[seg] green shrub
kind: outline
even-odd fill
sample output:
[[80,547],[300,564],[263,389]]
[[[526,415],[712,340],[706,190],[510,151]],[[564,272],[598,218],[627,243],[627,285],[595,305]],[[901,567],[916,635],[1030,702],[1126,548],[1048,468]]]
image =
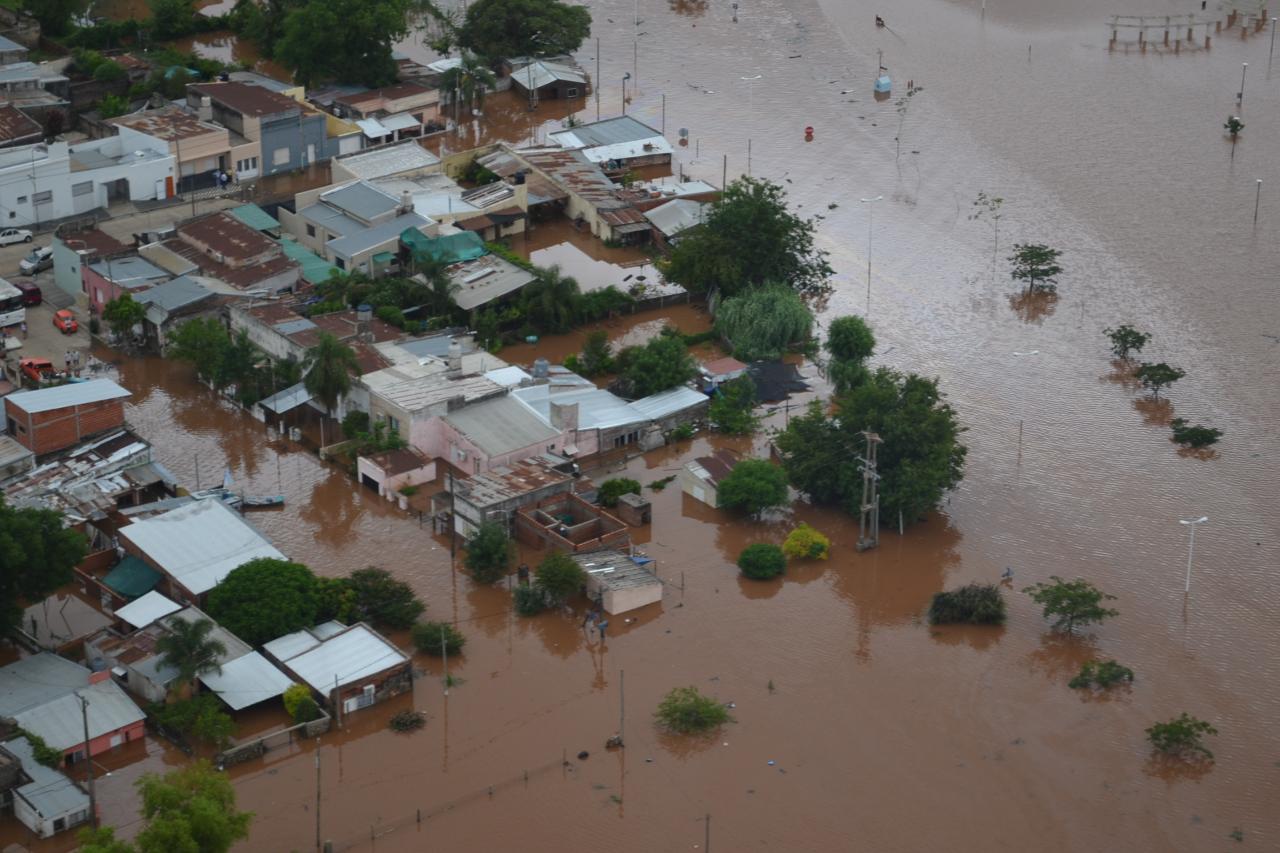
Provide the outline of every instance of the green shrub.
[[742,572],[746,577],[754,579],[770,579],[781,575],[785,570],[786,558],[783,552],[778,546],[767,543],[756,543],[746,547],[740,554],[737,563]]
[[826,536],[807,524],[802,523],[787,536],[782,547],[783,552],[788,558],[797,559],[827,559],[829,555],[830,541]]
[[351,573],[348,582],[354,593],[354,605],[361,618],[379,627],[400,630],[409,629],[427,607],[418,599],[409,585],[393,577],[388,571],[375,567],[368,567]]
[[1001,591],[996,584],[967,584],[954,590],[940,592],[934,595],[928,613],[930,624],[942,624],[963,623],[988,625],[1003,624],[1006,618],[1006,605]]
[[210,693],[205,693],[198,696],[168,704],[156,703],[148,707],[152,717],[163,726],[182,735],[202,740],[220,749],[228,744],[235,729],[235,724],[231,717],[223,711],[216,696]]
[[21,734],[25,737],[32,750],[35,760],[46,767],[57,769],[62,766],[64,755],[62,751],[49,746],[40,736],[22,729]]
[[757,429],[760,420],[755,416],[756,394],[755,383],[750,377],[742,376],[721,385],[712,396],[708,411],[708,418],[720,432],[732,435],[749,435]]
[[1157,751],[1173,757],[1190,759],[1199,758],[1212,759],[1213,754],[1203,743],[1204,736],[1218,734],[1217,729],[1207,722],[1191,716],[1184,711],[1180,716],[1167,722],[1154,724],[1146,730],[1147,738]]
[[1134,674],[1132,670],[1119,664],[1114,660],[1091,660],[1084,663],[1079,674],[1070,681],[1068,686],[1073,689],[1094,688],[1104,689],[1121,682],[1133,682]]
[[718,727],[734,720],[727,709],[722,703],[700,693],[695,687],[682,687],[672,689],[664,698],[655,713],[655,717],[659,725],[670,731],[682,734],[704,732]]
[[370,418],[368,413],[357,410],[352,410],[345,415],[341,423],[342,433],[347,440],[355,439],[362,434],[367,434],[369,430]]
[[123,79],[127,73],[122,65],[112,60],[105,60],[93,70],[93,77],[96,81],[103,82],[111,82]]
[[295,724],[307,723],[319,718],[321,714],[319,707],[312,697],[309,695],[300,699],[296,705],[292,717]]
[[411,632],[414,645],[419,651],[432,656],[441,657],[446,651],[450,655],[458,655],[465,645],[465,636],[449,623],[427,621],[414,625]]
[[282,701],[287,714],[291,717],[296,717],[297,708],[302,699],[311,697],[311,689],[305,685],[299,684],[294,684],[285,690],[282,696]]
[[389,728],[400,733],[410,733],[423,727],[426,722],[424,713],[410,710],[404,710],[396,713],[389,719]]
[[546,595],[541,588],[530,585],[519,585],[513,591],[513,606],[518,614],[524,616],[531,616],[536,615],[546,609],[547,605]]
[[553,551],[542,560],[535,570],[535,584],[543,593],[548,605],[559,605],[586,585],[587,575],[580,565],[568,555],[559,551]]
[[598,489],[598,500],[601,505],[607,507],[616,507],[620,497],[625,494],[641,494],[641,485],[637,480],[626,478],[612,478],[604,481]]
[[682,423],[673,429],[670,436],[671,440],[676,441],[682,441],[690,439],[694,436],[694,428],[692,424],[688,423]]
[[503,525],[492,521],[486,521],[479,526],[466,543],[465,564],[470,571],[474,580],[479,583],[491,584],[497,582],[507,575],[513,550],[512,544]]
[[1170,423],[1173,441],[1186,447],[1195,448],[1210,446],[1218,442],[1223,434],[1221,430],[1198,425],[1190,425],[1184,418],[1173,418]]

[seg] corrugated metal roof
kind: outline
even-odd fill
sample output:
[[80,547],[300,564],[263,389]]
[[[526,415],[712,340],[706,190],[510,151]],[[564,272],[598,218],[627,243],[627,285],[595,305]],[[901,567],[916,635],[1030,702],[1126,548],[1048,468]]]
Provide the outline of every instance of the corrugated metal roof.
[[316,203],[300,210],[297,215],[312,224],[324,228],[329,234],[344,235],[356,232],[368,226],[363,223],[347,215],[342,211],[326,204]]
[[414,213],[407,213],[375,226],[366,228],[336,239],[330,240],[326,245],[332,251],[350,258],[368,250],[399,239],[401,232],[407,229],[419,229],[423,226],[431,224],[431,220]]
[[2,745],[21,762],[24,772],[32,781],[15,789],[16,793],[44,818],[50,820],[89,810],[89,797],[65,775],[59,771],[41,765],[35,758],[33,749],[25,737],[17,737]]
[[340,687],[361,681],[407,661],[406,655],[363,623],[359,623],[324,641],[314,648],[294,657],[288,661],[288,667],[315,690],[326,695],[336,686]]
[[523,382],[531,379],[530,375],[523,369],[517,366],[510,366],[485,372],[484,377],[504,387],[517,387]]
[[131,288],[140,286],[156,279],[169,278],[168,272],[154,265],[141,256],[129,256],[90,264],[90,268],[105,279],[125,288]]
[[209,632],[208,637],[223,644],[224,652],[216,658],[221,666],[252,652],[252,648],[237,636],[218,624],[199,608],[191,606],[177,612],[163,620],[163,627],[171,630],[177,621],[190,624],[206,621],[213,623],[213,627]]
[[156,564],[194,594],[199,595],[211,589],[235,568],[257,558],[285,559],[284,555],[251,526],[219,501],[203,499],[152,518],[134,522],[120,530],[120,535],[140,549]]
[[21,659],[0,669],[0,717],[10,717],[54,699],[88,683],[90,671],[84,667],[50,652],[41,652],[35,655]]
[[319,645],[320,640],[307,629],[302,629],[272,640],[263,646],[264,650],[280,661],[286,661],[302,653]]
[[[21,728],[39,736],[53,749],[64,750],[81,744],[85,741],[84,723],[87,716],[89,738],[94,739],[117,731],[145,719],[145,715],[114,681],[108,679],[94,684],[86,685],[21,713],[13,715]],[[87,715],[82,714],[82,705],[76,693],[88,700]]]
[[522,288],[535,280],[536,275],[496,255],[486,255],[475,259],[454,264],[447,272],[452,282],[459,286],[454,295],[454,301],[462,310],[471,310]]
[[220,699],[235,711],[280,696],[292,683],[292,679],[256,651],[250,653],[221,666],[221,673],[213,672],[202,674],[199,679],[206,687],[218,694]]
[[305,389],[305,384],[301,382],[263,400],[259,401],[258,405],[276,414],[282,414],[292,410],[306,403],[311,399],[311,394]]
[[660,131],[649,126],[629,115],[626,115],[580,125],[567,130],[555,132],[549,135],[565,148],[585,148],[643,141],[662,136]]
[[586,76],[582,69],[559,63],[542,60],[536,60],[530,63],[526,62],[513,69],[510,75],[512,82],[527,90],[531,88],[535,90],[557,82],[585,84]]
[[336,620],[330,620],[315,626],[310,632],[321,641],[326,640],[344,631],[348,626]]
[[693,389],[681,386],[631,402],[630,406],[644,418],[650,420],[657,420],[679,412],[709,403],[706,395]]
[[449,412],[444,419],[491,457],[542,444],[559,436],[559,431],[552,428],[519,402],[507,395]]
[[308,318],[299,318],[286,321],[274,325],[273,329],[283,335],[289,335],[308,330],[317,328],[317,324]]
[[182,609],[180,605],[158,592],[153,590],[115,611],[117,617],[136,628],[143,628],[162,618]]
[[686,199],[675,199],[644,212],[645,218],[662,233],[669,238],[703,221],[705,204]]
[[399,203],[397,199],[362,181],[357,181],[346,186],[321,194],[320,199],[323,203],[333,206],[359,219],[367,221],[395,209]]
[[300,265],[302,277],[308,282],[314,285],[322,283],[328,280],[334,272],[340,272],[337,268],[291,238],[286,237],[281,239],[280,244],[286,256]]
[[84,405],[132,396],[127,390],[109,379],[97,379],[86,382],[74,383],[48,388],[14,393],[5,398],[26,412],[34,414],[73,406]]
[[514,390],[510,393],[538,415],[540,419],[550,424],[550,403],[578,404],[578,429],[583,430],[610,428],[639,422],[644,419],[631,409],[626,401],[610,392],[591,385],[548,385],[531,386]]
[[250,203],[232,209],[228,211],[231,215],[244,224],[257,230],[262,231],[278,230],[281,224],[258,205]]
[[139,303],[153,305],[167,312],[171,312],[200,302],[213,295],[212,291],[187,276],[181,276],[144,292],[136,298]]
[[373,179],[431,167],[440,163],[440,159],[425,149],[414,139],[405,142],[340,157],[331,161],[356,177],[362,179]]

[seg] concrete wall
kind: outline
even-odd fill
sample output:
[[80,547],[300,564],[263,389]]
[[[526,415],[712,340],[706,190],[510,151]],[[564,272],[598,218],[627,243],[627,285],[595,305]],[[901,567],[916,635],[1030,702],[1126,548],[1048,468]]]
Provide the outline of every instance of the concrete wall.
[[400,488],[432,482],[436,479],[436,463],[433,461],[419,468],[388,477],[384,473],[382,469],[366,457],[359,457],[357,461],[357,481],[364,486],[366,478],[377,484],[379,496],[394,497]]
[[328,136],[324,116],[317,114],[308,114],[301,117],[288,117],[264,121],[261,125],[261,174],[270,175],[304,168],[314,163],[329,159],[337,153],[338,144]]
[[[60,832],[88,822],[89,818],[87,810],[78,812],[68,812],[63,814],[43,816],[37,813],[21,796],[15,795],[14,800],[14,815],[16,819],[41,838],[46,838]],[[56,822],[60,819],[65,822],[55,830]]]
[[75,445],[85,438],[124,425],[124,409],[122,400],[116,399],[34,413],[25,412],[13,403],[11,399],[5,399],[6,422],[15,440],[39,456]]

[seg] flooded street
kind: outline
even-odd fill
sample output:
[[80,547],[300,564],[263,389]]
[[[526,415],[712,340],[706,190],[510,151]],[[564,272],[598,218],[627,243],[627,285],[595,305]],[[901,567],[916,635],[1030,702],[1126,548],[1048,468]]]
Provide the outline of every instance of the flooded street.
[[[439,661],[423,659],[411,703],[430,715],[426,729],[409,737],[388,732],[385,720],[410,697],[357,713],[321,742],[321,833],[340,850],[577,850],[604,845],[624,853],[696,849],[709,831],[716,850],[1223,851],[1238,827],[1250,851],[1280,847],[1280,636],[1276,632],[1280,399],[1276,270],[1280,257],[1280,72],[1266,80],[1269,35],[1216,34],[1210,51],[1107,51],[1110,14],[1190,14],[1191,2],[992,0],[905,0],[888,8],[818,0],[742,4],[736,25],[726,4],[644,0],[635,28],[631,2],[591,3],[601,47],[603,115],[616,114],[626,71],[631,113],[652,124],[691,131],[679,158],[691,177],[712,180],[749,171],[782,182],[801,211],[822,216],[821,236],[839,276],[824,317],[867,312],[868,204],[875,196],[869,316],[879,340],[879,363],[936,376],[967,427],[968,474],[942,514],[859,555],[856,518],[798,505],[791,520],[765,525],[734,519],[670,488],[653,493],[653,528],[638,535],[667,584],[662,604],[614,621],[605,648],[567,616],[512,617],[505,589],[479,589],[451,565],[448,541],[292,443],[271,443],[262,426],[192,383],[187,367],[153,358],[122,363],[119,380],[135,394],[127,417],[182,482],[217,482],[226,468],[246,492],[286,494],[286,507],[251,518],[284,553],[326,575],[379,564],[413,584],[434,619],[456,619],[469,644],[449,670],[464,681],[444,695]],[[1004,628],[930,628],[922,619],[932,593],[973,580],[994,581],[1010,566],[1016,590],[1054,574],[1086,577],[1116,596],[1120,616],[1076,639],[1056,637],[1025,594],[1009,590],[1010,620]],[[315,764],[308,744],[232,769],[242,805],[257,813],[245,851],[307,849],[315,840]],[[832,560],[793,568],[778,582],[743,582],[732,562],[747,542],[779,539],[799,519],[832,536]],[[1155,334],[1144,355],[1188,371],[1156,407],[1115,376],[1101,329],[1127,321]],[[734,704],[736,721],[713,740],[667,738],[649,719],[664,692],[687,684]],[[1215,765],[1202,774],[1152,764],[1143,729],[1185,711],[1215,724]],[[607,258],[542,225],[526,239],[536,263],[559,263],[588,290],[639,257]],[[1004,257],[1021,240],[1064,249],[1057,301],[1017,300]],[[1065,687],[1085,658],[1115,657],[1137,673],[1133,689],[1093,701]],[[568,106],[547,101],[532,118],[513,95],[496,95],[484,107],[513,142],[540,138]],[[687,459],[742,442],[704,437],[627,461],[624,472],[646,484],[675,474]],[[1209,459],[1179,455],[1165,425],[1175,415],[1221,428],[1226,436]],[[586,330],[501,353],[517,364],[578,350]],[[968,218],[982,189],[1006,199],[994,264],[991,228]],[[134,819],[126,785],[101,785],[109,822]],[[656,313],[605,328],[629,344],[662,326]],[[1182,594],[1188,542],[1178,520],[1201,516],[1190,595]],[[894,100],[872,101],[877,49],[894,80]],[[1221,124],[1234,112],[1247,123],[1233,160]],[[686,332],[706,327],[706,316],[684,306],[667,311]],[[626,751],[602,750],[621,721],[624,670]],[[465,124],[455,151],[490,138]],[[1234,106],[1242,61],[1250,64],[1243,108]],[[924,88],[898,110],[908,78]],[[1257,228],[1252,221],[1256,179],[1263,185]],[[594,71],[594,39],[579,58]]]

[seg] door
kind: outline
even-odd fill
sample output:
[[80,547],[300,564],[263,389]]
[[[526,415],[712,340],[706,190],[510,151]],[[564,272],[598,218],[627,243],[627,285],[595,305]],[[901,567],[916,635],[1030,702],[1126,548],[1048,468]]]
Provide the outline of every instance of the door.
[[174,180],[173,176],[166,176],[164,184],[164,194],[161,198],[171,198],[174,194]]
[[111,735],[110,742],[110,747],[113,748],[120,746],[124,743],[124,736],[119,733]]

